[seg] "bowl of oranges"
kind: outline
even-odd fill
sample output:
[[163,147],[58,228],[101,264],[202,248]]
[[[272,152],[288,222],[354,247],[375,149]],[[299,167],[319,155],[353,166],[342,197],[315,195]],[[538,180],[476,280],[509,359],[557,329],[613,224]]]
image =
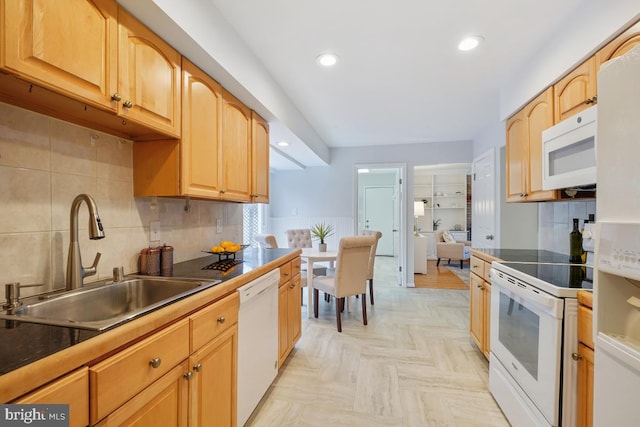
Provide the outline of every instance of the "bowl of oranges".
[[250,245],[244,245],[231,241],[221,241],[220,243],[211,247],[209,251],[204,251],[215,255],[219,255],[219,259],[228,259],[235,258],[235,254],[249,246]]

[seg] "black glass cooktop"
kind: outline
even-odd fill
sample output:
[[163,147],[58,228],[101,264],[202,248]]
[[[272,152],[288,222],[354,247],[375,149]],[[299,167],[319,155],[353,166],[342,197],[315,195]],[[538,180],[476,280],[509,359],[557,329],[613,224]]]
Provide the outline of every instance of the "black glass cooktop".
[[[593,270],[591,266],[580,264],[535,263],[505,262],[501,262],[501,264],[513,270],[560,288],[593,289]],[[526,280],[523,276],[518,278]]]

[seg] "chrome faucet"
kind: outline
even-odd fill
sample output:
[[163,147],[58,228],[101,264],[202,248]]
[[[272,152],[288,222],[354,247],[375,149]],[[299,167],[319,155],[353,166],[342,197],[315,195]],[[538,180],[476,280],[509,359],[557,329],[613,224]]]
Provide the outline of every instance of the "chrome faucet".
[[82,287],[84,277],[95,275],[97,271],[97,267],[102,253],[97,253],[92,266],[88,268],[83,268],[78,238],[78,215],[80,206],[83,201],[86,203],[89,210],[89,237],[93,240],[101,239],[105,237],[102,224],[99,217],[97,207],[93,198],[86,194],[80,194],[74,200],[71,206],[70,215],[70,241],[67,265],[66,290],[76,289]]

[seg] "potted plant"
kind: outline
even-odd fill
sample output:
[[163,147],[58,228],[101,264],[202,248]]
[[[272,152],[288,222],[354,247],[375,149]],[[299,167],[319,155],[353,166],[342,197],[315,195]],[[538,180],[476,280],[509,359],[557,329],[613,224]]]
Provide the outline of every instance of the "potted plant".
[[434,220],[433,221],[433,229],[434,231],[437,230],[441,222],[441,219],[436,219]]
[[326,238],[334,234],[334,230],[332,226],[324,223],[320,223],[313,226],[310,231],[312,236],[320,240],[319,247],[319,252],[326,252],[327,247],[325,241]]

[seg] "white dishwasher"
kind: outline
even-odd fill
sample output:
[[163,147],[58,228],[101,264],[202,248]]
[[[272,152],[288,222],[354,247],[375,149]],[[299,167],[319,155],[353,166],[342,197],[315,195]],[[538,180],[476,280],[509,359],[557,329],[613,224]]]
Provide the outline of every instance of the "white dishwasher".
[[261,277],[239,288],[240,298],[240,303],[238,325],[238,371],[237,422],[238,426],[243,426],[277,375],[278,347],[278,288],[280,277],[279,269],[275,269]]

